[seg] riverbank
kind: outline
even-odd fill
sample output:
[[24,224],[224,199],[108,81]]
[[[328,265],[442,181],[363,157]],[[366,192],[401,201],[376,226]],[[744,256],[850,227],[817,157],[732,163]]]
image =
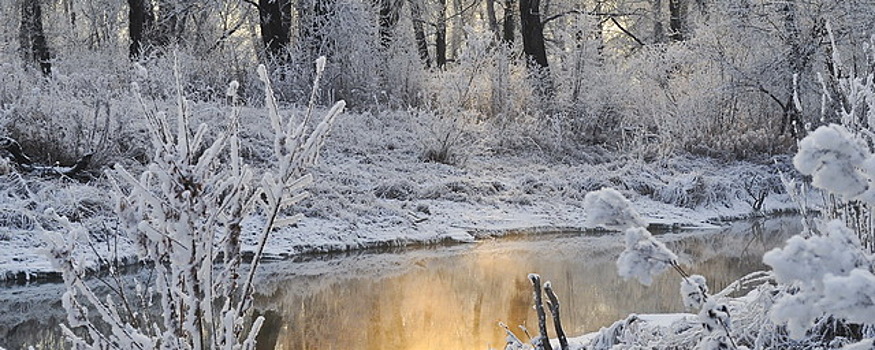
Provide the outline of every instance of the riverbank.
[[[632,200],[638,210],[654,224],[663,227],[706,227],[720,225],[720,221],[793,210],[795,205],[781,192],[777,173],[790,169],[787,156],[760,162],[730,162],[684,155],[649,160],[597,149],[581,150],[576,158],[558,157],[543,149],[509,149],[483,135],[468,134],[472,143],[458,149],[455,165],[423,161],[424,146],[420,122],[403,113],[388,113],[377,116],[366,114],[348,114],[337,124],[313,172],[316,182],[311,188],[312,197],[296,208],[307,216],[296,225],[273,232],[265,253],[272,258],[286,258],[305,253],[343,251],[378,247],[447,242],[464,242],[520,230],[586,229],[583,199],[587,192],[605,187],[615,187]],[[6,194],[0,218],[0,279],[25,281],[55,276],[55,271],[43,254],[48,235],[69,235],[47,219],[44,212],[51,207],[90,230],[90,239],[80,241],[82,265],[93,269],[115,258],[124,263],[135,263],[135,248],[123,237],[119,237],[106,182],[99,180],[84,184],[57,179],[51,180],[28,178],[12,173],[1,176],[0,191]],[[244,245],[254,247],[259,217],[247,221]],[[257,159],[260,138],[256,129],[244,143]],[[759,196],[763,204],[754,211]]]

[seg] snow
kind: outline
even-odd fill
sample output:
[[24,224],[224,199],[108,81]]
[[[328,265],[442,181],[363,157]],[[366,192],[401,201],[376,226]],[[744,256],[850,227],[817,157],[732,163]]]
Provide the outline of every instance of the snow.
[[812,185],[822,188],[842,196],[849,200],[864,193],[868,188],[869,175],[861,172],[858,166],[871,156],[863,143],[843,126],[832,124],[817,129],[799,143],[799,151],[793,159],[794,166],[803,174],[812,176]]
[[684,305],[687,310],[697,310],[701,308],[705,302],[708,291],[707,283],[705,277],[701,275],[692,275],[687,278],[681,280],[680,285],[680,292]]
[[838,316],[852,322],[864,324],[875,324],[875,277],[868,269],[856,268],[847,275],[843,276],[828,275],[823,279],[824,289],[824,298],[819,302]]
[[853,248],[860,243],[855,234],[846,228],[839,220],[834,220],[824,225],[821,230],[825,234],[805,238],[801,236],[795,236],[789,239],[784,248],[777,248],[763,255],[763,261],[773,269],[777,281],[784,283],[800,282],[819,285],[823,278],[828,274],[843,275],[860,266],[866,261],[859,251]]
[[[516,231],[544,232],[557,229],[626,228],[626,249],[617,265],[622,275],[646,283],[679,258],[641,226],[670,226],[720,227],[716,220],[749,216],[753,211],[747,193],[750,178],[775,179],[776,166],[742,162],[728,164],[706,159],[679,157],[653,163],[601,154],[597,159],[546,161],[541,153],[507,152],[486,139],[467,150],[464,163],[453,165],[423,162],[416,136],[416,122],[403,113],[349,113],[342,115],[313,172],[314,183],[308,188],[312,196],[291,206],[290,211],[306,214],[298,223],[272,231],[264,255],[269,258],[288,258],[304,253],[445,242],[466,242]],[[6,279],[31,274],[51,274],[54,270],[36,247],[44,242],[30,234],[39,227],[61,232],[43,210],[51,207],[91,232],[103,230],[92,250],[83,252],[81,268],[95,268],[101,263],[97,258],[118,255],[125,260],[135,255],[131,242],[111,235],[117,227],[138,221],[133,212],[122,222],[111,221],[113,205],[131,205],[106,196],[112,186],[99,182],[85,184],[56,180],[24,179],[8,173],[0,188],[9,200],[1,203],[18,221],[4,220],[4,224],[20,222],[0,243],[0,271]],[[240,150],[255,159],[267,159],[273,147],[258,135],[269,134],[270,123],[245,123],[239,142]],[[265,218],[256,215],[243,221],[242,245],[252,251]],[[763,212],[784,211],[794,206],[783,196],[771,193],[765,201]],[[657,339],[662,335],[699,325],[689,319],[635,339]],[[75,215],[84,204],[97,208],[88,215]],[[264,178],[264,169],[254,167],[254,177]],[[631,332],[647,322],[635,323],[625,330]],[[14,261],[15,254],[25,254],[25,258]],[[136,183],[136,177],[121,173]],[[611,186],[620,190],[598,190]],[[258,112],[246,110],[244,116]]]

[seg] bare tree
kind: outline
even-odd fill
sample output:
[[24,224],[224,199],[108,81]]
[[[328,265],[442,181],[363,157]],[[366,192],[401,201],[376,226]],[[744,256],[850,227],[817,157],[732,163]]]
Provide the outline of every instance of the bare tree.
[[150,33],[149,32],[150,40],[158,47],[166,47],[174,43],[179,43],[183,38],[190,10],[194,7],[195,3],[189,0],[157,0],[157,11],[155,11],[155,21]]
[[500,39],[499,27],[495,10],[495,0],[486,0],[486,12],[489,28],[495,37],[496,41]]
[[147,0],[128,0],[129,12],[129,35],[131,42],[129,49],[129,57],[136,60],[142,53],[146,30],[151,26],[154,20],[151,5]]
[[502,41],[507,44],[510,44],[514,42],[515,34],[515,28],[513,15],[514,11],[513,0],[504,0],[504,17],[503,24]]
[[[792,92],[798,89],[798,77],[805,71],[812,54],[802,42],[801,32],[798,26],[797,19],[797,9],[795,0],[787,0],[782,8],[785,34],[785,40],[786,44],[789,48],[786,58],[790,69],[791,76],[788,82],[789,88],[788,90]],[[797,136],[797,128],[801,126],[801,112],[800,108],[793,98],[796,92],[789,94],[787,101],[782,105],[783,111],[780,130],[781,134],[787,129],[793,137]]]
[[653,23],[653,42],[658,43],[663,42],[664,38],[664,29],[662,19],[662,0],[651,0]]
[[129,46],[129,55],[130,59],[136,59],[154,49],[165,48],[172,44],[182,42],[187,22],[196,3],[189,1],[155,0],[128,0],[128,34],[131,42]]
[[334,15],[336,4],[334,0],[301,0],[298,4],[298,25],[303,48],[310,59],[314,60],[318,57],[322,56],[333,57],[332,45],[327,34],[329,28],[327,25]]

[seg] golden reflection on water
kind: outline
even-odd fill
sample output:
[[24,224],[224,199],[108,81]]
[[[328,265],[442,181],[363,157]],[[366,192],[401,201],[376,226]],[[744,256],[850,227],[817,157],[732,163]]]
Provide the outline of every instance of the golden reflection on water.
[[[505,335],[497,322],[505,322],[521,339],[528,339],[517,326],[526,325],[533,337],[537,331],[537,320],[532,308],[532,290],[525,276],[536,271],[545,281],[552,280],[554,289],[560,298],[564,327],[570,337],[597,330],[631,313],[683,312],[678,289],[679,277],[671,271],[666,272],[649,287],[617,277],[614,260],[622,248],[617,237],[561,237],[550,244],[521,242],[489,242],[477,244],[457,254],[427,258],[413,262],[405,272],[382,276],[348,276],[312,292],[284,292],[281,288],[270,296],[263,296],[258,304],[268,319],[259,338],[259,349],[380,349],[384,350],[475,349],[504,349]],[[760,261],[763,252],[784,241],[785,236],[752,245],[748,238],[737,237],[735,242],[711,234],[709,238],[696,237],[678,240],[668,245],[695,262],[689,272],[705,275],[714,291],[747,273],[764,268]],[[714,247],[735,246],[736,254],[746,245],[745,254],[718,258]],[[587,252],[588,243],[602,248]]]

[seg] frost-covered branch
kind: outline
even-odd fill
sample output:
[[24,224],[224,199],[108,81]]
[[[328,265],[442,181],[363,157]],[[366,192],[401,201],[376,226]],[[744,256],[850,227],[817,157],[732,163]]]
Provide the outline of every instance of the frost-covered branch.
[[551,284],[549,281],[544,284],[544,290],[549,299],[548,306],[553,318],[554,327],[559,341],[561,350],[568,350],[569,346],[567,338],[561,324],[560,305],[558,298],[554,292]]
[[539,334],[532,342],[536,349],[541,350],[552,350],[547,331],[546,318],[545,310],[543,305],[541,285],[540,276],[536,274],[529,274],[528,277],[533,287],[534,305],[538,318]]

